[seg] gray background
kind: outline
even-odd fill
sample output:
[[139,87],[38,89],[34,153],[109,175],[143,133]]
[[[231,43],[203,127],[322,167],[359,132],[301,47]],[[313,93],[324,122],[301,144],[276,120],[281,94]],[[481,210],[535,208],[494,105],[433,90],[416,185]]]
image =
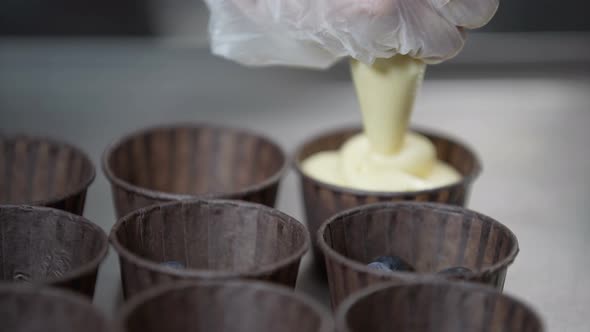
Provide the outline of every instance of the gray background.
[[[3,0],[0,5],[0,35],[128,35],[136,36],[143,35],[166,34],[171,27],[202,25],[207,19],[202,15],[207,11],[202,0],[55,0],[48,1],[30,0]],[[588,17],[590,2],[575,0],[503,0],[495,18],[484,30],[490,31],[513,32],[548,31],[590,31],[590,24]],[[171,13],[173,18],[168,17]]]

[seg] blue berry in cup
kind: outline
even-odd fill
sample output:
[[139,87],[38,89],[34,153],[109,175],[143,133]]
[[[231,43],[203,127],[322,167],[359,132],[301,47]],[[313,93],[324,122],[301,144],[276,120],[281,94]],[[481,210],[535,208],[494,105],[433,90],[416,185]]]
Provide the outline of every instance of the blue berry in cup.
[[160,263],[162,266],[174,269],[183,269],[185,268],[183,264],[181,262],[175,261],[168,261]]
[[368,266],[371,268],[372,263],[378,263],[384,265],[388,270],[393,271],[400,271],[411,272],[415,271],[413,267],[402,259],[396,256],[381,256],[374,259]]
[[367,265],[370,269],[383,271],[387,272],[391,272],[392,270],[386,264],[379,262],[372,262]]
[[439,275],[447,277],[460,277],[471,272],[473,272],[469,269],[464,267],[459,266],[457,267],[450,267],[442,270],[437,273]]

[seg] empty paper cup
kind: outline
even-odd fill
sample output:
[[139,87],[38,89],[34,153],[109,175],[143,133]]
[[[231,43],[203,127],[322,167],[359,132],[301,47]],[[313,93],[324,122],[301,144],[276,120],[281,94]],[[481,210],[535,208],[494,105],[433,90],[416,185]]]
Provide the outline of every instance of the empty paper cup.
[[28,285],[12,285],[0,284],[0,330],[8,332],[101,332],[115,332],[120,330],[113,327],[102,314],[85,298],[69,291],[52,288],[41,288]]
[[124,294],[127,298],[156,284],[178,279],[224,279],[247,278],[266,280],[294,287],[296,282],[300,261],[309,246],[309,236],[304,226],[296,220],[277,210],[258,204],[236,201],[214,200],[199,200],[173,202],[137,210],[121,219],[116,223],[111,232],[110,239],[120,258]]
[[103,230],[83,217],[60,210],[43,207],[17,206],[4,205],[0,207],[0,284],[17,282],[47,285],[71,289],[91,297],[93,296],[97,273],[100,264],[104,259],[108,251],[108,239]]
[[49,139],[24,136],[8,137],[0,137],[0,204],[22,204],[51,207],[82,215],[84,206],[87,189],[95,178],[95,169],[89,158],[81,151],[74,147],[67,144]]
[[491,288],[465,283],[426,282],[406,285],[384,284],[378,285],[356,293],[347,298],[339,308],[336,315],[337,332],[387,332],[391,331],[402,332],[543,332],[543,324],[538,315],[526,305],[512,297],[500,293]]
[[[519,250],[517,238],[508,228],[491,218],[473,211],[458,207],[431,203],[399,202],[397,203],[380,203],[362,206],[340,213],[324,223],[318,231],[318,244],[324,254],[332,302],[335,307],[347,296],[353,292],[372,284],[387,281],[407,282],[425,275],[435,275],[441,278],[465,280],[487,284],[502,290],[508,266],[513,262]],[[414,267],[416,272],[382,271],[369,268],[367,264],[382,256],[396,256]],[[449,276],[434,274],[449,267],[463,267],[472,270]]]
[[227,282],[195,282],[162,285],[142,293],[130,301],[123,307],[118,324],[128,332],[161,332],[165,331],[184,332],[209,332],[213,331],[236,332],[247,332],[251,331],[262,332],[333,332],[333,324],[329,315],[323,307],[307,297],[284,287],[262,282],[244,281],[231,281]]
[[210,125],[188,125],[150,128],[124,137],[107,149],[103,157],[103,169],[106,176],[111,183],[116,213],[119,218],[136,209],[158,203],[176,200],[196,198],[215,198],[236,199],[260,203],[269,206],[274,206],[279,182],[287,167],[287,160],[281,148],[271,140],[258,134],[239,129],[223,128]]
[[[477,157],[465,144],[453,139],[437,134],[421,130],[415,130],[430,139],[436,148],[438,158],[454,167],[462,176],[461,180],[453,184],[428,190],[408,192],[377,192],[352,189],[329,184],[310,177],[302,171],[301,164],[305,159],[318,152],[334,150],[338,150],[346,140],[360,132],[361,128],[349,128],[332,131],[313,138],[302,145],[296,153],[295,166],[300,178],[307,225],[313,236],[324,221],[339,212],[360,205],[379,202],[394,201],[429,201],[462,206],[466,204],[472,184],[481,171],[481,166]],[[314,254],[316,263],[323,264],[323,257],[314,245]]]

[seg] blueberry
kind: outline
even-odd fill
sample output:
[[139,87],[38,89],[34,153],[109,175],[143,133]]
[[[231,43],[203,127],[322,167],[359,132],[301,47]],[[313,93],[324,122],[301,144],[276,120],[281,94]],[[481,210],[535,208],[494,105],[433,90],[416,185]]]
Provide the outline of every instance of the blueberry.
[[23,282],[27,283],[30,282],[30,277],[28,274],[21,272],[15,272],[14,277],[13,275],[13,280],[19,282]]
[[177,261],[168,261],[160,263],[162,266],[174,269],[184,269],[184,265],[181,263]]
[[460,267],[452,267],[444,269],[436,273],[439,275],[447,277],[459,277],[465,274],[472,272],[470,269],[464,267],[458,266]]
[[380,263],[386,266],[389,270],[394,271],[402,271],[411,272],[415,271],[413,267],[402,259],[396,256],[381,256],[374,259],[372,263]]
[[377,270],[381,271],[392,272],[392,271],[386,264],[379,262],[372,262],[367,265],[370,269]]

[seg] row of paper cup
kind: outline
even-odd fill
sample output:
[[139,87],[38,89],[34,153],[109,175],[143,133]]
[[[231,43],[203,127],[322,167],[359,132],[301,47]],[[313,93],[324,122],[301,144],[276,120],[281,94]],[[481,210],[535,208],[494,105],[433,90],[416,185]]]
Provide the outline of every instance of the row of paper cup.
[[[294,288],[301,258],[314,238],[316,262],[325,261],[333,308],[340,307],[335,324],[343,331],[385,331],[394,328],[405,331],[542,331],[538,317],[521,303],[501,293],[508,268],[518,253],[517,239],[507,227],[489,217],[458,207],[465,204],[471,185],[481,168],[475,155],[462,144],[440,135],[426,133],[436,145],[439,158],[457,168],[464,177],[459,183],[437,189],[410,193],[373,193],[337,187],[309,178],[300,171],[299,163],[314,152],[335,149],[360,129],[342,129],[324,134],[304,143],[293,158],[300,177],[309,231],[300,222],[273,208],[279,183],[290,161],[276,143],[253,132],[207,125],[180,125],[152,128],[126,136],[109,147],[103,157],[103,171],[111,183],[118,220],[111,231],[110,240],[119,255],[123,290],[128,301],[117,324],[95,323],[95,327],[118,328],[136,331],[319,331],[332,330],[332,319],[308,298],[269,284],[245,280],[257,279]],[[2,280],[70,288],[92,297],[98,268],[108,251],[107,235],[97,226],[81,216],[87,189],[95,177],[94,167],[85,154],[72,146],[47,139],[20,136],[0,139],[0,213]],[[12,283],[1,287],[0,308],[12,308],[10,301],[63,302],[62,312],[80,310],[84,318],[76,321],[78,313],[62,316],[72,318],[71,327],[99,315],[73,295],[54,290],[29,288]],[[393,253],[409,261],[420,273],[395,272],[385,273],[366,268],[366,263],[376,256]],[[429,273],[454,264],[469,267],[472,271],[459,278],[493,287],[439,280]],[[43,318],[59,322],[58,315],[43,315],[47,307],[31,304],[29,318],[39,314],[39,326],[47,328]],[[25,314],[2,310],[9,316],[2,320],[16,325],[9,331],[19,331],[17,319]],[[161,264],[170,261],[178,262],[187,268],[175,269]],[[415,203],[394,201],[429,201],[449,204]]]
[[226,281],[184,281],[159,285],[132,298],[122,308],[114,321],[109,321],[86,298],[71,292],[50,287],[44,288],[0,285],[0,316],[2,320],[2,331],[21,332],[158,332],[165,331],[182,332],[186,331],[271,332],[279,331],[290,332],[331,332],[398,331],[405,332],[510,331],[542,331],[542,323],[532,310],[522,303],[490,288],[468,283],[456,283],[434,280],[403,284],[391,283],[382,283],[357,292],[346,299],[333,316],[323,307],[306,296],[281,286],[259,281],[230,280]]

